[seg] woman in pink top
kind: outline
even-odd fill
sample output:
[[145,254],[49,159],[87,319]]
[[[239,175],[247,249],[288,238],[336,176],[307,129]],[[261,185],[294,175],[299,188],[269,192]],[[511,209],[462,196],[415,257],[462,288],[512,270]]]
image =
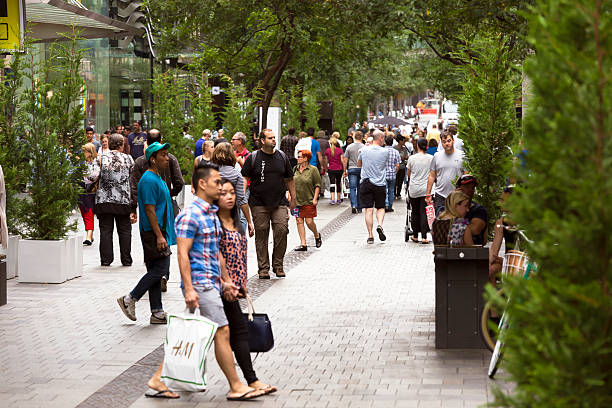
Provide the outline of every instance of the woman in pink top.
[[342,177],[344,169],[343,168],[342,158],[343,152],[337,138],[340,134],[335,131],[329,141],[330,147],[325,152],[328,164],[328,171],[330,182],[331,203],[332,205],[341,203],[342,191]]

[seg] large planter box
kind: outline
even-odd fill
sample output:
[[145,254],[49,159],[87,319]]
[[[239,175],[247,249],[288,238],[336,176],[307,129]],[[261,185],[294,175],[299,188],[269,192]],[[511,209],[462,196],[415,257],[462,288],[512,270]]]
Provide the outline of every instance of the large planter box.
[[69,271],[67,246],[68,240],[20,240],[18,261],[19,265],[19,283],[62,283],[67,280]]
[[476,247],[460,248],[436,247],[434,252],[435,270],[435,300],[436,332],[435,342],[436,348],[486,348],[481,336],[480,319],[485,303],[483,297],[484,287],[488,281],[488,248]]
[[71,244],[73,248],[71,252],[73,265],[71,269],[72,273],[67,276],[67,279],[71,279],[82,276],[83,260],[83,243],[82,245],[83,238],[82,234],[77,234],[70,237]]
[[1,261],[0,262],[0,306],[6,305],[7,303],[7,262],[3,260]]
[[7,279],[11,279],[18,276],[18,251],[20,236],[16,235],[9,235],[8,251],[7,256]]

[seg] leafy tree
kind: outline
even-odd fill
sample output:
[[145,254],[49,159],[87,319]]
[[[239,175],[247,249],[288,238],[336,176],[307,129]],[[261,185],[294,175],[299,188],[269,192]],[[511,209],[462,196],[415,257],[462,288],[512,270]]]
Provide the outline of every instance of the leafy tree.
[[19,199],[16,206],[16,215],[18,234],[27,239],[54,240],[64,238],[68,231],[76,228],[76,224],[68,221],[76,205],[80,188],[78,184],[82,179],[84,166],[78,154],[86,139],[80,129],[84,119],[84,110],[81,104],[84,82],[80,75],[80,66],[85,50],[78,48],[78,32],[73,32],[66,43],[55,43],[45,48],[36,49],[31,47],[21,66],[24,79],[27,84],[22,90],[22,108],[26,115],[21,125],[25,135],[24,154],[27,159],[26,172],[29,188],[27,197]]
[[192,76],[192,85],[187,95],[191,103],[191,116],[192,114],[191,128],[194,129],[194,138],[198,139],[204,129],[214,129],[216,126],[215,116],[213,112],[213,100],[211,92],[211,88],[208,83],[209,76],[207,72],[203,69],[200,61],[197,61],[188,68]]
[[253,98],[248,96],[246,88],[243,84],[236,84],[229,76],[224,76],[224,81],[228,83],[226,90],[227,101],[223,113],[223,124],[230,136],[238,132],[242,132],[246,135],[250,134],[253,116],[255,109],[255,102]]
[[284,108],[283,128],[286,132],[290,127],[299,130],[302,128],[302,87],[299,85],[292,85],[289,90],[284,92]]
[[305,124],[305,128],[313,127],[316,131],[318,127],[319,114],[320,106],[314,94],[312,93],[306,93],[304,97],[304,110]]
[[184,107],[187,96],[187,79],[178,72],[174,70],[169,70],[165,72],[156,74],[153,80],[152,91],[154,96],[155,114],[153,121],[154,125],[160,130],[163,140],[171,144],[171,153],[176,156],[184,178],[186,182],[189,182],[193,166],[193,156],[190,150],[190,141],[184,137],[182,132],[185,121],[185,112]]
[[23,108],[23,103],[19,90],[23,85],[24,56],[20,53],[15,53],[12,57],[9,67],[5,71],[5,75],[0,81],[0,128],[0,162],[2,166],[5,179],[6,191],[6,208],[8,228],[11,233],[17,233],[15,222],[17,221],[15,216],[17,201],[16,195],[21,187],[26,184],[26,167],[27,163],[24,144],[21,138],[25,136],[23,125],[25,118],[25,112]]
[[517,130],[514,102],[518,88],[517,68],[510,59],[511,55],[501,36],[479,38],[469,45],[469,52],[476,51],[478,58],[469,60],[469,64],[464,66],[465,78],[462,84],[463,92],[459,105],[460,118],[459,125],[459,135],[464,140],[465,164],[468,171],[478,179],[479,185],[475,199],[489,210],[489,231],[493,231],[493,223],[498,219],[500,212],[498,200],[511,170],[511,152],[509,148],[514,142]]
[[518,301],[511,303],[508,310],[512,323],[505,337],[504,365],[516,387],[507,394],[496,389],[494,406],[509,407],[603,408],[612,406],[612,242],[609,237],[612,226],[612,207],[609,199],[612,195],[612,61],[612,4],[599,0],[540,0],[529,16],[530,31],[528,39],[536,54],[525,61],[525,71],[531,81],[532,94],[524,123],[524,146],[527,151],[525,185],[514,194],[510,203],[513,218],[535,243],[527,248],[530,258],[537,263],[537,273],[531,280],[511,280],[506,287]]

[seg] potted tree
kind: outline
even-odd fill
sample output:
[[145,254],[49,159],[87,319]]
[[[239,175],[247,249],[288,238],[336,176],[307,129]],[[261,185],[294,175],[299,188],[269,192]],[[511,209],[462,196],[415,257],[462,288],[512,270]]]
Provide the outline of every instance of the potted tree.
[[76,229],[76,223],[69,220],[76,205],[80,188],[78,183],[83,178],[83,165],[79,156],[80,148],[86,141],[82,128],[84,113],[81,101],[85,83],[80,74],[80,67],[84,51],[78,47],[78,35],[73,32],[66,42],[38,48],[28,47],[29,51],[22,66],[24,88],[17,102],[20,106],[24,142],[22,146],[27,163],[23,180],[28,185],[27,194],[18,197],[13,209],[18,232],[21,237],[18,248],[19,282],[60,283],[78,275],[82,259],[82,250],[75,237],[68,237],[69,232]]

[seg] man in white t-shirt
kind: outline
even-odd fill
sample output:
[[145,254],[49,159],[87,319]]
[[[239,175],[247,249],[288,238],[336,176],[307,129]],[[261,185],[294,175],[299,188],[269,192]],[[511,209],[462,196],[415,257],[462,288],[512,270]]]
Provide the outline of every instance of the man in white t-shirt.
[[[440,207],[444,206],[446,198],[455,188],[454,183],[456,179],[465,173],[463,162],[464,152],[454,148],[454,140],[453,136],[450,132],[446,132],[442,135],[441,142],[445,151],[435,153],[431,163],[426,192],[426,201],[429,205],[433,203],[437,215]],[[435,181],[435,187],[433,199],[431,193]]]

